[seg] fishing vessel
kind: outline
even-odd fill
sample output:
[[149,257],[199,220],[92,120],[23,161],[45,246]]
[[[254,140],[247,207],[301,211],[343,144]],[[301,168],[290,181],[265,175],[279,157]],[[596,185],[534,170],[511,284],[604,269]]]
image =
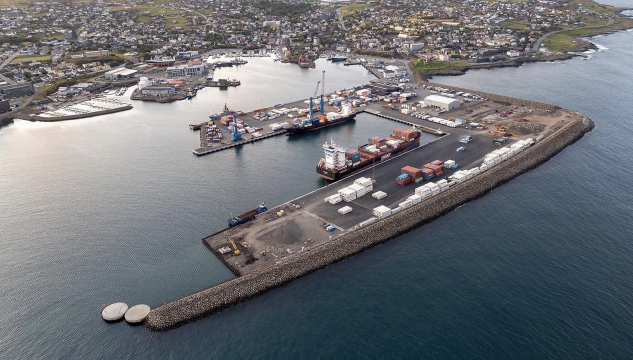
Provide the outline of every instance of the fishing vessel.
[[349,150],[341,146],[336,145],[333,140],[323,145],[325,157],[320,160],[316,168],[317,173],[322,177],[328,180],[336,181],[351,175],[371,166],[376,165],[394,156],[419,147],[420,137],[420,131],[414,128],[408,129],[397,128],[387,139],[378,137],[370,138],[367,144],[359,146],[358,149]]

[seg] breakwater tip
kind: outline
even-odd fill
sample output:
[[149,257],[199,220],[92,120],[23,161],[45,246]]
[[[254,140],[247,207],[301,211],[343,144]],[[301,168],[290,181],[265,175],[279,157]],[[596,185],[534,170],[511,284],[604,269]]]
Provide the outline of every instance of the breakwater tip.
[[125,319],[128,323],[133,324],[137,324],[143,322],[151,310],[149,306],[144,304],[140,304],[132,307],[128,309],[125,313]]
[[121,320],[124,316],[128,310],[128,305],[124,303],[120,302],[115,302],[105,306],[101,311],[101,315],[104,320],[110,322]]

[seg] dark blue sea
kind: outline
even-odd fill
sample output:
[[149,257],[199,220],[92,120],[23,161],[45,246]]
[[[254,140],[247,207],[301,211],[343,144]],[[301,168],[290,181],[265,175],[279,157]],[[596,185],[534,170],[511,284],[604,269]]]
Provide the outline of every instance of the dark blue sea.
[[166,333],[155,333],[123,323],[107,324],[100,319],[99,309],[108,302],[146,303],[154,307],[234,277],[202,244],[201,238],[223,228],[230,214],[251,209],[261,201],[274,206],[324,185],[313,170],[321,154],[321,143],[331,139],[353,146],[370,136],[388,134],[396,124],[366,115],[352,123],[296,139],[281,137],[200,158],[191,155],[199,138],[186,125],[200,121],[227,102],[232,108],[245,110],[309,96],[324,70],[334,90],[372,79],[363,68],[320,63],[314,71],[254,58],[245,66],[217,74],[240,79],[243,85],[225,92],[207,88],[194,99],[168,105],[135,103],[133,110],[103,117],[49,124],[21,122],[0,130],[0,359],[116,359],[163,358],[286,359],[310,358],[553,359],[629,359],[633,357],[633,162],[633,70],[633,31],[594,38],[599,47],[588,59],[526,65],[519,68],[472,71],[463,76],[433,79],[443,83],[555,104],[581,112],[596,121],[595,130],[540,167],[433,222],[389,242],[213,316]]

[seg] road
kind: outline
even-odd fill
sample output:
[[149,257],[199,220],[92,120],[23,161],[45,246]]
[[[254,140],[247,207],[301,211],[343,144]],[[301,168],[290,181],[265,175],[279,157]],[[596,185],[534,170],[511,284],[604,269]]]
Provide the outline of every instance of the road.
[[344,23],[343,18],[341,11],[341,8],[339,8],[335,11],[337,12],[337,16],[341,25],[342,29],[345,31],[347,31],[347,29]]
[[[549,36],[554,34],[563,32],[571,30],[576,30],[574,29],[567,29],[565,30],[559,30],[550,32],[545,34],[538,39],[535,43],[532,48],[532,52],[538,52],[538,50],[542,42]],[[586,29],[601,28],[607,26],[609,26],[613,24],[613,20],[611,17],[607,16],[608,20],[608,24],[604,25],[601,25],[589,27],[576,28],[579,29]]]

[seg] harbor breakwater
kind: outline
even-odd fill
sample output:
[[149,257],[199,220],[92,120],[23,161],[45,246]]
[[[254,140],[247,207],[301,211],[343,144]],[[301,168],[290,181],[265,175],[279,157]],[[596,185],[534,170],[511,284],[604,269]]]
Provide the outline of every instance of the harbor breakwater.
[[115,113],[132,109],[133,107],[132,105],[128,105],[123,107],[99,111],[80,114],[72,115],[61,116],[51,117],[45,117],[34,115],[36,116],[25,117],[24,120],[32,121],[51,122],[70,120],[87,118],[97,116]]
[[[490,169],[474,178],[456,186],[447,191],[417,205],[388,218],[338,238],[309,251],[270,266],[261,270],[229,281],[159,307],[151,311],[146,320],[146,328],[153,331],[166,331],[220,311],[252,298],[368,249],[430,222],[464,204],[483,196],[495,188],[530,170],[535,168],[555,155],[593,129],[594,125],[592,121],[583,115],[576,113],[575,119],[569,122],[525,151]],[[523,101],[519,99],[508,98],[517,105]]]

